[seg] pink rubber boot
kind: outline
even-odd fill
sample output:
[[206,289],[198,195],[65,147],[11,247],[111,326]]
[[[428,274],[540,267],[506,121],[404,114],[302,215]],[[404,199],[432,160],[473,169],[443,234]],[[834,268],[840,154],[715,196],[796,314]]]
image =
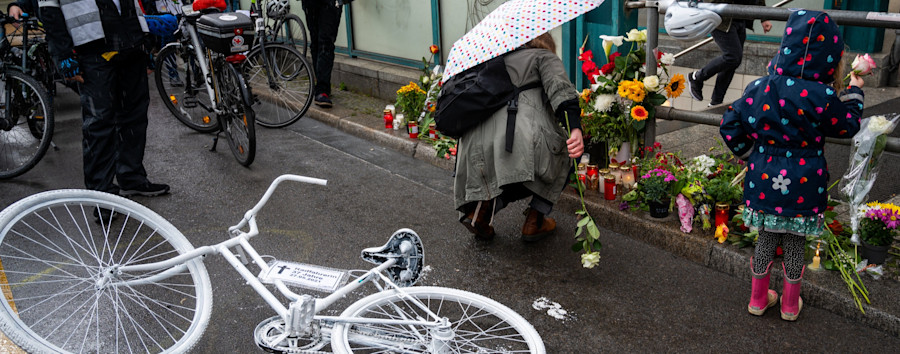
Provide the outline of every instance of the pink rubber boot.
[[764,273],[760,274],[753,272],[752,267],[752,257],[751,259],[752,286],[750,302],[748,308],[749,313],[758,316],[763,315],[766,309],[775,305],[778,299],[777,293],[773,290],[769,289],[770,277],[769,272],[772,262],[768,264]]
[[799,278],[795,279],[789,279],[785,270],[783,293],[781,299],[781,316],[783,320],[791,321],[795,321],[798,317],[803,305],[802,299],[800,296],[801,283],[805,266],[801,270],[801,274]]

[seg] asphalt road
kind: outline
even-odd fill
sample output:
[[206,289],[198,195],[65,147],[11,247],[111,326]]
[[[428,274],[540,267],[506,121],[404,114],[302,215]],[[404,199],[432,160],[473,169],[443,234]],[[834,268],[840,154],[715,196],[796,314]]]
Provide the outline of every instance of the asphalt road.
[[[252,207],[273,179],[285,173],[328,179],[327,187],[288,183],[274,196],[258,217],[262,235],[252,241],[260,252],[280,259],[344,269],[360,269],[368,265],[358,258],[362,248],[382,245],[396,228],[412,228],[424,239],[426,265],[431,267],[419,284],[452,287],[485,295],[506,304],[529,320],[542,336],[550,353],[631,352],[721,352],[827,351],[836,352],[888,352],[900,347],[900,339],[817,308],[806,306],[798,322],[782,322],[775,308],[759,318],[746,313],[750,283],[677,257],[622,235],[604,231],[602,258],[596,269],[582,269],[578,255],[570,251],[575,219],[571,214],[553,213],[559,224],[556,236],[535,244],[522,243],[517,234],[521,228],[523,203],[514,204],[496,217],[497,239],[489,243],[475,241],[457,221],[452,205],[452,181],[449,172],[306,118],[285,129],[258,129],[257,159],[249,169],[237,164],[223,140],[216,152],[209,152],[212,136],[194,133],[170,116],[151,87],[150,137],[145,160],[151,181],[171,184],[173,193],[157,198],[134,198],[171,221],[196,246],[223,241],[227,227],[239,221],[243,212]],[[211,322],[196,351],[203,353],[257,353],[251,334],[256,324],[274,314],[220,257],[208,257],[205,262],[213,283],[214,308]],[[61,91],[59,114],[62,118],[54,140],[61,150],[48,153],[35,169],[16,179],[0,182],[0,206],[5,206],[27,195],[50,189],[82,187],[80,135],[77,102],[68,91]],[[557,303],[569,313],[562,320],[535,309],[533,303],[543,297]],[[365,294],[354,293],[341,306]]]

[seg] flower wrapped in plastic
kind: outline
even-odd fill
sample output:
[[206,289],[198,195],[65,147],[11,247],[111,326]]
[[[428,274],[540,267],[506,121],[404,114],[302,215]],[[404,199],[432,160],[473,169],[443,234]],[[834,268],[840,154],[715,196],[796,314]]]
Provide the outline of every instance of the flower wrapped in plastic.
[[[846,201],[851,211],[857,211],[865,204],[868,195],[878,175],[879,161],[887,143],[887,136],[896,127],[900,114],[896,113],[886,116],[882,115],[871,117],[862,121],[860,131],[853,138],[849,168],[840,181],[840,193]],[[859,228],[860,216],[858,212],[851,212],[851,226],[853,230],[852,242],[859,245]]]

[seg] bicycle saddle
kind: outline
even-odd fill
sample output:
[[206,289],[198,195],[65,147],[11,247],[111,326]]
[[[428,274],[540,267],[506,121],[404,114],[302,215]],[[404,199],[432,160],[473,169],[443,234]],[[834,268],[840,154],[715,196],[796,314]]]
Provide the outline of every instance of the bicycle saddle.
[[361,258],[366,261],[377,265],[386,262],[387,260],[397,258],[397,263],[386,270],[387,275],[393,282],[402,287],[406,287],[414,285],[421,274],[424,257],[424,249],[420,237],[412,230],[403,228],[394,232],[385,245],[378,247],[367,248],[361,251]]

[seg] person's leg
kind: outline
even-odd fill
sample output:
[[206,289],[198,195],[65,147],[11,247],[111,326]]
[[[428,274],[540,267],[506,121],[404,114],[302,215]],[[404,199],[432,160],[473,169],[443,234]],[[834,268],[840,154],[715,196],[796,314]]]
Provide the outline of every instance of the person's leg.
[[777,301],[777,293],[773,290],[769,290],[770,278],[770,269],[774,259],[777,247],[781,238],[780,234],[772,233],[764,230],[759,232],[758,242],[754,251],[754,257],[751,258],[752,279],[751,284],[751,298],[748,307],[749,313],[759,316],[763,314],[767,308],[774,306]]
[[737,20],[732,22],[731,28],[721,40],[716,41],[723,53],[721,62],[712,95],[710,99],[710,104],[714,105],[722,103],[726,92],[733,78],[735,71],[742,62],[744,42],[746,38],[746,22]]
[[804,236],[790,235],[785,235],[783,240],[784,256],[784,284],[781,302],[781,318],[788,321],[794,321],[798,318],[799,314],[802,309],[802,300],[800,296],[800,292],[803,273],[805,266],[804,262],[805,240]]
[[[318,51],[313,55],[318,57],[314,65],[316,78],[315,93],[318,95],[325,94],[327,99],[331,94],[331,79],[335,54],[335,42],[342,12],[342,7],[332,5],[334,4],[326,1],[325,5],[320,6],[319,12]],[[317,103],[324,103],[321,97],[317,97]],[[330,105],[330,99],[326,105]]]
[[317,66],[319,47],[319,37],[320,27],[318,10],[322,2],[318,0],[302,0],[301,4],[306,17],[306,26],[309,32],[309,48],[312,61],[312,66],[314,70]]
[[552,234],[556,227],[556,223],[554,219],[547,216],[552,210],[553,204],[549,201],[537,195],[533,195],[529,207],[526,211],[526,219],[523,225],[522,234],[523,241],[532,242],[540,240]]
[[169,186],[149,184],[143,161],[147,135],[149,98],[148,83],[146,72],[147,56],[143,49],[134,49],[121,52],[111,59],[115,67],[113,97],[116,110],[117,144],[116,178],[122,189],[121,194],[153,196],[168,192]]
[[84,82],[80,87],[83,121],[82,131],[83,141],[83,164],[84,182],[87,189],[101,191],[118,194],[119,188],[113,182],[115,176],[116,146],[116,131],[112,89],[114,83],[113,66],[99,55],[82,55],[79,59]]

